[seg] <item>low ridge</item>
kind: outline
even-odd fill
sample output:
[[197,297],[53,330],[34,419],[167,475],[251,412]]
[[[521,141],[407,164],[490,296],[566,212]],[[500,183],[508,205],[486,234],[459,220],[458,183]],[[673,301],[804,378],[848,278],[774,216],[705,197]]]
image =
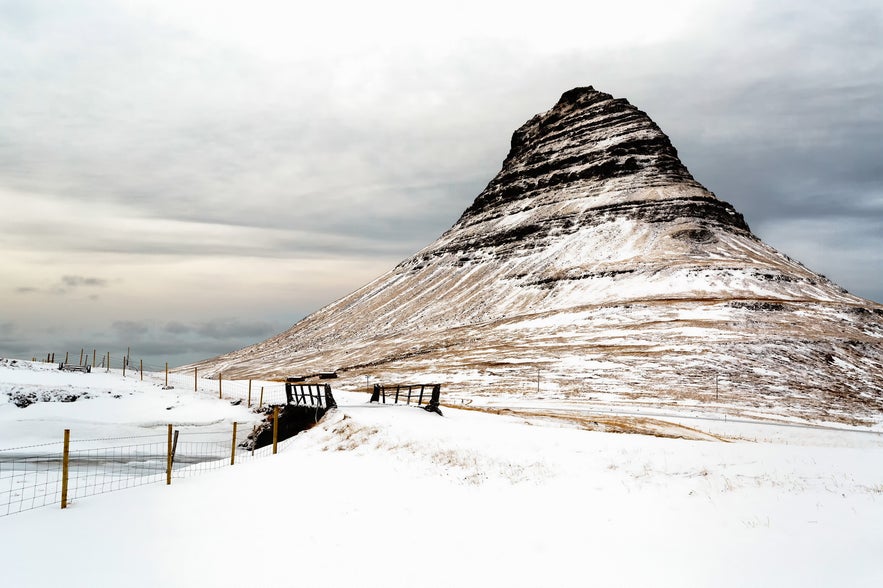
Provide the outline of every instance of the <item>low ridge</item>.
[[544,372],[545,397],[596,398],[600,395],[665,402],[723,401],[744,410],[781,403],[793,415],[811,419],[853,421],[883,412],[883,306],[854,296],[767,245],[752,234],[742,215],[694,180],[667,137],[646,114],[625,101],[588,87],[569,90],[550,111],[534,116],[513,134],[511,149],[500,171],[448,232],[385,275],[262,343],[197,364],[202,372],[233,377],[282,377],[336,369],[341,375],[360,379],[367,375],[396,380],[437,379],[461,394],[537,393],[533,373]]

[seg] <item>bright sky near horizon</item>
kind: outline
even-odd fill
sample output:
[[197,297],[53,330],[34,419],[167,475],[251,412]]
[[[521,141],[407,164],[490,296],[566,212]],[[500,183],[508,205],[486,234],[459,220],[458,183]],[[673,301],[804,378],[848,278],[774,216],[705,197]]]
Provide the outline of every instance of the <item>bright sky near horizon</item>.
[[134,356],[175,365],[232,350],[263,339],[378,276],[444,232],[499,170],[514,130],[573,86],[593,85],[644,109],[671,138],[692,174],[719,197],[733,204],[762,239],[860,296],[883,302],[883,5],[875,0],[801,2],[631,1],[456,2],[434,5],[404,2],[327,2],[309,6],[280,1],[0,0],[0,355],[25,358],[83,348],[117,353],[131,345]]

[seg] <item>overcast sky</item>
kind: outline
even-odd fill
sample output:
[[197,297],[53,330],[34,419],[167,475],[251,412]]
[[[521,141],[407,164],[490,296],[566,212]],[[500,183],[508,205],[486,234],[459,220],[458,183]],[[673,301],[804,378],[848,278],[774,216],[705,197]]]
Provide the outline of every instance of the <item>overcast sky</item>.
[[308,7],[289,1],[0,0],[0,356],[23,357],[97,348],[116,357],[130,345],[134,357],[158,365],[200,359],[262,340],[378,276],[447,230],[499,169],[514,130],[573,86],[592,85],[644,109],[667,133],[696,179],[740,211],[759,237],[858,295],[883,302],[883,5],[879,0],[753,1],[666,0],[420,3],[327,1]]

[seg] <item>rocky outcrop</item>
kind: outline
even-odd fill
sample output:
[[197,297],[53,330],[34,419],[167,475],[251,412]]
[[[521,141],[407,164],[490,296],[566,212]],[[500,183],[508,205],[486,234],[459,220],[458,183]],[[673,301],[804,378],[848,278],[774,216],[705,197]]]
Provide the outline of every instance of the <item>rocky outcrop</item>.
[[711,389],[735,412],[778,401],[805,418],[851,420],[883,412],[883,306],[856,297],[755,238],[741,214],[693,180],[666,136],[646,114],[624,101],[588,87],[567,91],[550,111],[534,117],[513,134],[511,149],[500,171],[448,232],[382,277],[301,321],[285,333],[251,347],[201,363],[201,373],[223,371],[226,377],[279,377],[334,369],[357,382],[367,374],[398,380],[425,379],[455,385],[462,395],[535,393],[534,370],[546,373],[546,396],[642,398],[658,402],[706,402]]

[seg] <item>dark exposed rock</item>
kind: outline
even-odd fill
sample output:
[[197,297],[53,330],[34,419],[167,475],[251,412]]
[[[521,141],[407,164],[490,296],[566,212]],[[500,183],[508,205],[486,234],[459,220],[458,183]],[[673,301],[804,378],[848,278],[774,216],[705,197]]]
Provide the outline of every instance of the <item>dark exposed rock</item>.
[[705,228],[696,228],[678,231],[672,234],[672,238],[690,242],[701,243],[711,243],[717,240],[713,232]]
[[736,301],[729,304],[731,307],[755,311],[769,311],[778,312],[783,311],[787,308],[783,304],[763,301]]
[[[277,443],[285,440],[313,427],[327,413],[326,408],[300,405],[286,404],[279,406],[279,424],[277,432]],[[239,446],[251,450],[267,446],[273,444],[273,407],[269,406],[264,409],[265,420],[252,431]]]
[[28,388],[20,389],[16,388],[6,393],[12,403],[19,408],[25,408],[33,404],[40,402],[57,402],[66,403],[75,402],[81,398],[86,399],[91,397],[88,393],[81,391],[59,389],[39,390],[35,390]]

